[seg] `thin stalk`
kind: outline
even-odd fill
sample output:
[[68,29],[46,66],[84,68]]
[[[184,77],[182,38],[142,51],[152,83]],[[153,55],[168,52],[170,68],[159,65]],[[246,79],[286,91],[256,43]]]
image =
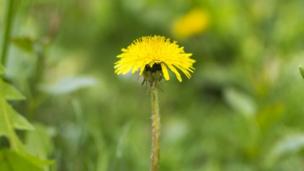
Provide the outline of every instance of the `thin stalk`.
[[38,89],[38,85],[40,84],[43,79],[44,74],[45,70],[45,48],[43,44],[39,42],[36,46],[35,51],[36,56],[35,67],[30,79],[30,83],[32,96],[37,96],[39,93]]
[[37,112],[37,110],[42,102],[44,97],[43,96],[40,92],[38,87],[41,82],[42,82],[45,71],[45,46],[40,43],[36,45],[35,52],[37,56],[36,58],[35,67],[30,79],[29,78],[30,96],[28,97],[29,101],[28,99],[27,112],[31,115],[28,117],[33,117]]
[[151,171],[158,171],[159,169],[160,148],[160,119],[159,108],[158,91],[157,87],[155,85],[151,87],[151,98],[152,116],[152,141],[151,160]]
[[6,65],[7,58],[7,54],[9,49],[9,43],[11,36],[12,27],[13,19],[13,15],[14,1],[16,0],[7,0],[7,11],[5,21],[5,28],[3,38],[2,50],[1,57],[1,64]]

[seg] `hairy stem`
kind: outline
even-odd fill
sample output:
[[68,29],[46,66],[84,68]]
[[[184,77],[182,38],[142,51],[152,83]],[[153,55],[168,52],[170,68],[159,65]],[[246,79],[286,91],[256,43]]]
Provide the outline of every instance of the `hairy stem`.
[[160,121],[159,106],[158,95],[158,91],[156,86],[152,86],[151,89],[151,98],[152,116],[152,141],[151,160],[151,171],[158,171],[159,169],[160,148]]

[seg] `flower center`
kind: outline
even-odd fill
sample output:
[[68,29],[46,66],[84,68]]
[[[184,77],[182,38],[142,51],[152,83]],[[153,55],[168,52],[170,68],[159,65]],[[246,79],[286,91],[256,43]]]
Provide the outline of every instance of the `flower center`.
[[145,70],[146,72],[150,72],[154,73],[158,71],[161,71],[161,64],[157,63],[156,63],[152,65],[152,68],[150,65],[146,65],[145,68]]
[[147,83],[151,86],[156,86],[162,79],[162,71],[161,64],[159,63],[155,63],[151,66],[152,65],[146,65],[143,73],[144,78],[143,83],[143,84]]

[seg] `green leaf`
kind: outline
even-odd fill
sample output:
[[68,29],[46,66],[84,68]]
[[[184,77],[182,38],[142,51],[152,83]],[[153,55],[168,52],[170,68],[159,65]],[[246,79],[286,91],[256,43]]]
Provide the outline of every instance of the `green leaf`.
[[6,101],[0,99],[0,136],[5,136],[9,139],[11,146],[11,148],[17,151],[23,151],[23,148],[22,144],[17,136],[15,132],[15,128],[13,119],[12,119],[15,113],[14,113],[9,105]]
[[8,114],[9,112],[12,116],[11,117],[14,128],[20,130],[34,130],[34,128],[32,124],[28,122],[26,118],[25,118],[14,110],[11,106],[8,106]]
[[62,80],[61,80],[53,85],[49,85],[45,86],[42,87],[42,91],[52,95],[62,95],[71,93],[81,89],[91,87],[95,85],[96,85],[97,82],[95,78],[89,77],[72,77],[70,78],[66,78]]
[[27,133],[25,142],[25,146],[27,150],[28,151],[36,156],[40,156],[38,157],[41,158],[45,159],[52,153],[53,149],[52,138],[55,134],[55,130],[53,129],[40,124],[35,124],[35,127],[36,129]]
[[14,129],[30,130],[34,127],[24,118],[20,115],[4,100],[0,100],[0,136],[6,136],[10,142],[11,150],[1,151],[4,153],[0,154],[0,170],[17,171],[25,170],[42,171],[45,166],[50,164],[50,161],[42,160],[30,155],[25,149],[23,145],[17,135]]
[[303,67],[299,67],[300,73],[304,79],[304,68]]
[[34,48],[34,40],[28,37],[16,37],[12,39],[12,43],[17,47],[20,49],[30,53],[33,52]]
[[25,98],[19,91],[10,85],[1,80],[0,81],[0,101],[1,99],[10,100],[24,100]]
[[[22,130],[34,130],[34,128],[23,116],[19,114],[8,104],[6,104],[7,113],[10,121],[12,123],[12,127],[15,129]],[[3,110],[0,114],[0,120],[0,122],[5,123],[5,120],[3,120],[4,117],[1,117],[1,116],[5,115],[4,114]],[[4,130],[2,126],[5,126],[5,124],[1,124],[0,126],[0,135],[2,135],[3,135],[3,133],[1,134],[1,130],[2,131]],[[1,108],[0,110],[1,112]]]
[[44,171],[46,166],[51,164],[51,162],[43,160],[25,153],[22,153],[11,150],[4,150],[0,151],[0,170],[3,171]]
[[228,103],[233,109],[242,114],[246,116],[251,116],[255,114],[256,112],[256,105],[252,99],[251,97],[246,94],[240,92],[234,89],[230,88],[229,88],[224,91],[225,98]]

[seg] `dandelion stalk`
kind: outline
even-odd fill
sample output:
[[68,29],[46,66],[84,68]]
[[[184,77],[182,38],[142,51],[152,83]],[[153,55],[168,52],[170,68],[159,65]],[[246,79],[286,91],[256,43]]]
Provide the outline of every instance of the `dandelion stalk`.
[[157,88],[154,84],[152,87],[151,85],[151,100],[152,118],[151,116],[152,124],[152,138],[151,157],[151,171],[158,171],[159,166],[160,150],[160,118],[159,109],[158,90]]
[[114,68],[117,75],[126,74],[130,72],[134,73],[138,70],[140,75],[144,77],[144,82],[150,87],[152,116],[151,118],[152,122],[152,129],[151,166],[151,171],[159,171],[160,151],[160,116],[159,111],[158,90],[158,86],[161,80],[170,80],[169,70],[173,72],[178,80],[181,82],[182,78],[180,72],[182,72],[189,79],[194,69],[192,64],[196,61],[191,58],[192,54],[184,52],[184,48],[179,46],[176,42],[166,38],[162,36],[146,36],[136,40],[130,45],[126,48],[123,48],[121,54],[117,56],[119,59],[115,64]]

